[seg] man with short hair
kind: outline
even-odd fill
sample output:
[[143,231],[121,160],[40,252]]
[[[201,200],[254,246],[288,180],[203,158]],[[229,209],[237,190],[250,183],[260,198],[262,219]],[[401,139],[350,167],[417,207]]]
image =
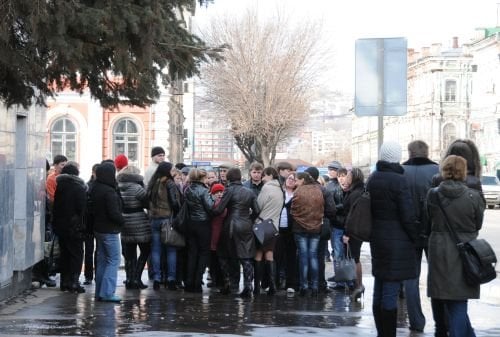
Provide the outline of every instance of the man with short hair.
[[428,158],[429,152],[428,145],[424,142],[420,140],[415,140],[408,144],[409,159],[402,164],[404,171],[404,175],[407,180],[419,226],[418,230],[419,234],[419,240],[415,243],[416,251],[417,277],[413,279],[405,280],[404,282],[406,302],[409,321],[409,329],[415,331],[423,331],[425,324],[425,317],[422,312],[419,289],[419,280],[421,268],[422,254],[424,250],[427,256],[427,235],[430,224],[428,219],[424,210],[427,193],[432,184],[432,177],[439,172],[439,165]]
[[246,180],[243,184],[243,186],[251,190],[255,193],[256,196],[258,196],[261,190],[263,185],[262,178],[263,166],[260,162],[255,162],[250,165],[249,171],[250,179]]
[[284,185],[286,179],[294,169],[292,165],[289,162],[283,161],[276,164],[276,168],[278,172],[279,176],[279,181],[282,187]]
[[223,186],[227,186],[228,182],[226,177],[228,170],[232,167],[228,164],[221,164],[219,167],[219,183],[223,185]]
[[156,146],[152,148],[151,153],[151,158],[152,160],[149,166],[146,170],[144,176],[144,186],[148,186],[149,181],[155,172],[158,166],[161,162],[165,161],[165,152],[163,148],[159,146]]
[[57,186],[56,178],[61,172],[63,168],[66,164],[68,161],[67,157],[63,155],[56,155],[54,158],[53,162],[53,166],[54,170],[51,174],[48,175],[46,182],[46,187],[48,198],[50,202],[50,204],[52,204],[54,200],[55,191]]

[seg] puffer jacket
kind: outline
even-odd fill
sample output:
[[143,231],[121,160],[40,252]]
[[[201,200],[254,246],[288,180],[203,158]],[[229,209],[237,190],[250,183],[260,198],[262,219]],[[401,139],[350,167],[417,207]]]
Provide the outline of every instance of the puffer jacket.
[[300,185],[295,191],[292,200],[291,209],[291,213],[293,220],[292,231],[295,233],[320,233],[321,225],[323,221],[324,213],[324,200],[323,193],[319,184]]
[[406,179],[403,174],[404,170],[400,164],[378,161],[376,165],[376,171],[372,173],[368,181],[367,189],[370,193],[371,200],[372,228],[370,243],[372,262],[372,275],[384,281],[399,281],[416,278],[416,255],[415,243],[418,237],[415,212]]
[[56,177],[57,182],[57,186],[55,191],[53,207],[53,228],[56,234],[62,236],[66,236],[74,238],[83,238],[86,233],[84,218],[86,207],[86,185],[84,181],[76,175],[66,174],[61,174]]
[[203,183],[199,182],[191,182],[189,186],[186,190],[184,194],[184,202],[187,202],[189,212],[190,220],[198,222],[206,222],[211,220],[213,214],[212,210],[214,203],[214,201],[208,191],[207,187]]
[[147,193],[143,186],[143,177],[138,174],[123,172],[122,170],[117,177],[118,185],[123,203],[123,215],[125,222],[121,234],[121,241],[127,243],[146,243],[151,241],[151,227],[147,215],[144,210],[144,207],[147,202]]
[[94,232],[110,234],[119,234],[124,224],[124,219],[122,215],[122,205],[119,193],[116,189],[115,168],[113,164],[109,163],[105,163],[98,166],[96,170],[96,179],[89,197],[92,207],[94,226],[93,225]]
[[242,182],[231,182],[225,190],[220,203],[214,209],[214,214],[222,214],[227,207],[227,215],[225,219],[221,233],[217,250],[217,254],[222,257],[237,257],[241,259],[255,258],[255,239],[253,231],[253,222],[260,212],[257,202],[257,198],[254,192],[242,186]]
[[456,300],[477,299],[480,295],[480,286],[471,286],[466,283],[463,276],[463,268],[456,244],[447,227],[444,216],[439,207],[437,199],[439,196],[443,208],[450,222],[450,226],[454,229],[461,241],[466,242],[476,238],[482,226],[485,204],[479,191],[467,187],[465,183],[451,180],[444,180],[438,187],[430,190],[427,197],[427,209],[431,222],[431,232],[428,245],[428,263],[429,267],[427,293],[430,298],[449,300]]

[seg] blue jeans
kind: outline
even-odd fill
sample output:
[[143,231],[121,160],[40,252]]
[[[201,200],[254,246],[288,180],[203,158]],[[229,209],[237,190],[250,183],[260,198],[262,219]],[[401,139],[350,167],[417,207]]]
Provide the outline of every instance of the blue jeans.
[[475,333],[471,325],[467,312],[468,304],[467,300],[462,301],[454,300],[450,300],[432,299],[432,306],[434,318],[436,322],[436,336],[446,336],[446,317],[447,315],[449,337],[476,337]]
[[417,277],[413,279],[405,280],[404,282],[406,302],[410,328],[418,330],[423,330],[425,326],[426,320],[424,315],[422,311],[421,304],[419,287],[419,283],[421,268],[421,263],[423,248],[416,248],[416,257]]
[[333,228],[331,234],[331,240],[332,254],[333,262],[340,259],[345,256],[344,255],[344,245],[342,239],[343,234],[344,236],[344,231],[343,229]]
[[95,282],[95,298],[106,298],[114,295],[115,293],[117,281],[117,277],[121,256],[120,239],[118,234],[99,233],[94,232],[97,244],[96,255]]
[[318,290],[318,248],[320,237],[319,232],[318,234],[306,233],[295,233],[294,236],[298,250],[299,262],[299,279],[301,289],[308,289],[308,275],[309,273],[311,284],[311,289]]
[[400,287],[401,281],[384,281],[379,278],[375,277],[374,283],[373,300],[373,306],[387,311],[392,310],[396,310],[398,303],[398,298]]
[[167,219],[163,218],[159,218],[151,220],[152,232],[151,253],[151,257],[153,280],[159,282],[161,281],[161,255],[163,249],[166,253],[165,255],[167,259],[167,281],[176,281],[176,269],[177,249],[174,247],[164,245],[161,241],[161,224]]

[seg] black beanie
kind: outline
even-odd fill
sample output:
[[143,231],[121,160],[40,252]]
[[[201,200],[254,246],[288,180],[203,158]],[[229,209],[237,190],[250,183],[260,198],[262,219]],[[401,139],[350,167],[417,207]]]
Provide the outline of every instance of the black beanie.
[[151,157],[153,157],[159,154],[165,154],[165,152],[163,148],[159,146],[155,146],[157,147],[153,147],[151,151]]
[[317,180],[319,176],[319,170],[315,167],[309,167],[304,171],[308,173],[314,180]]

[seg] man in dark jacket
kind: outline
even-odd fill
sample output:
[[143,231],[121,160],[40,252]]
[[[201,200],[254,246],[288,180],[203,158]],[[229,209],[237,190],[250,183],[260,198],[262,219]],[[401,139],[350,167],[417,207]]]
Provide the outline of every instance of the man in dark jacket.
[[122,210],[121,199],[116,189],[115,170],[115,166],[111,163],[103,163],[96,168],[96,180],[90,196],[90,201],[92,204],[92,208],[94,224],[94,233],[97,243],[96,259],[95,282],[95,296],[98,301],[115,302],[120,302],[121,298],[115,295],[117,276],[121,255],[119,234],[124,223],[124,219],[122,215]]
[[425,317],[422,312],[420,300],[419,284],[422,256],[424,249],[427,254],[427,235],[430,224],[424,212],[424,206],[428,191],[431,186],[433,176],[439,173],[439,165],[428,158],[429,150],[427,144],[420,140],[409,142],[408,147],[409,159],[403,165],[405,178],[406,178],[412,199],[419,227],[418,228],[419,236],[415,245],[416,249],[416,263],[417,277],[404,281],[407,308],[410,326],[410,330],[417,331],[423,331],[425,324]]

